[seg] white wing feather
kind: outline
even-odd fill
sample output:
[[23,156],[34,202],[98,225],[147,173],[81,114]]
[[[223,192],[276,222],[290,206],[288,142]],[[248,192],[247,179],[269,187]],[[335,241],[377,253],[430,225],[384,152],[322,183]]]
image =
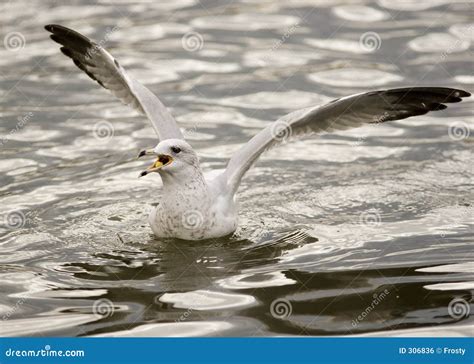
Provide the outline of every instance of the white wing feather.
[[425,114],[430,111],[446,109],[445,103],[460,102],[461,98],[471,96],[467,91],[448,88],[432,87],[415,87],[413,88],[403,88],[363,93],[335,100],[325,105],[298,110],[285,116],[268,126],[257,134],[232,156],[222,176],[230,193],[235,193],[244,174],[264,151],[283,140],[288,136],[293,137],[312,133],[319,134],[336,130],[343,130],[358,127],[365,124],[376,123],[407,118],[413,116]]
[[115,58],[99,45],[93,42],[86,37],[71,29],[58,25],[48,25],[44,28],[52,33],[51,38],[56,42],[62,45],[61,50],[64,54],[72,59],[77,66],[102,86],[108,90],[125,104],[130,106],[139,112],[146,115],[151,122],[160,140],[175,138],[180,140],[184,138],[175,120],[169,111],[155,95],[147,88],[127,74]]

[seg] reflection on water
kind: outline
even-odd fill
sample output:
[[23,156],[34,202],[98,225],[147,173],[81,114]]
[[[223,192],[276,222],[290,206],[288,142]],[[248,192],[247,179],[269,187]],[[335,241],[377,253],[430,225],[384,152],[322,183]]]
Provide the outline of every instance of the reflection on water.
[[472,92],[472,27],[467,4],[444,1],[381,1],[364,3],[313,1],[247,1],[234,4],[186,0],[158,2],[119,1],[60,6],[47,0],[28,7],[20,1],[0,5],[4,45],[0,52],[1,179],[0,194],[3,222],[0,226],[0,335],[222,336],[379,334],[384,335],[472,335],[473,252],[472,247],[472,174],[469,130],[473,124],[471,99],[436,114],[289,143],[268,153],[249,173],[240,188],[241,224],[234,237],[200,242],[155,239],[145,219],[152,205],[160,202],[160,178],[136,179],[145,162],[135,160],[136,152],[157,142],[147,121],[117,102],[73,67],[42,30],[43,24],[55,22],[75,28],[104,43],[128,70],[160,95],[178,117],[187,138],[200,153],[205,170],[224,167],[228,156],[260,129],[286,112],[366,89],[412,85],[440,85],[460,87]]

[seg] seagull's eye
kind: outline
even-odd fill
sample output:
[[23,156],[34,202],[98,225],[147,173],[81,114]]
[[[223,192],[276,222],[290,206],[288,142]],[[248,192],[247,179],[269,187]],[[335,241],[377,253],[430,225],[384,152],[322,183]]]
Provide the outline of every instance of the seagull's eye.
[[182,150],[178,147],[175,146],[171,147],[171,151],[176,154],[180,153],[181,151]]

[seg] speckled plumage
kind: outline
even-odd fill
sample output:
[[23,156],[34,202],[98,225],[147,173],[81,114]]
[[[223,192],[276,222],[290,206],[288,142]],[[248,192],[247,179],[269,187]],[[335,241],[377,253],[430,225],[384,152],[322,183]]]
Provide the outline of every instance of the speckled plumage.
[[[180,163],[179,169],[175,168],[176,164],[163,167],[159,170],[163,183],[162,195],[159,205],[150,213],[149,221],[153,231],[159,237],[171,237],[188,240],[198,240],[212,238],[231,234],[237,227],[237,211],[232,193],[227,193],[219,178],[206,180],[201,170],[197,156],[189,144],[182,140],[170,139],[162,142],[154,149],[154,153],[158,155],[165,154],[174,156],[174,163]],[[172,146],[181,148],[181,152],[177,155],[171,150]]]

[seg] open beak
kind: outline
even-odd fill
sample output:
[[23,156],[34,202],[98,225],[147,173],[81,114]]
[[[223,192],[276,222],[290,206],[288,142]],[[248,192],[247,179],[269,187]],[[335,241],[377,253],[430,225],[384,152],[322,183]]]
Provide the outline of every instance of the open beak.
[[[141,177],[145,176],[150,173],[155,172],[167,165],[169,165],[173,160],[171,156],[161,154],[157,156],[157,160],[149,167],[145,170],[140,173],[139,177]],[[145,150],[141,152],[140,151],[139,157],[144,156],[142,155],[156,154],[151,150]]]
[[146,155],[153,155],[155,154],[153,149],[148,149],[140,151],[137,158],[140,158]]

